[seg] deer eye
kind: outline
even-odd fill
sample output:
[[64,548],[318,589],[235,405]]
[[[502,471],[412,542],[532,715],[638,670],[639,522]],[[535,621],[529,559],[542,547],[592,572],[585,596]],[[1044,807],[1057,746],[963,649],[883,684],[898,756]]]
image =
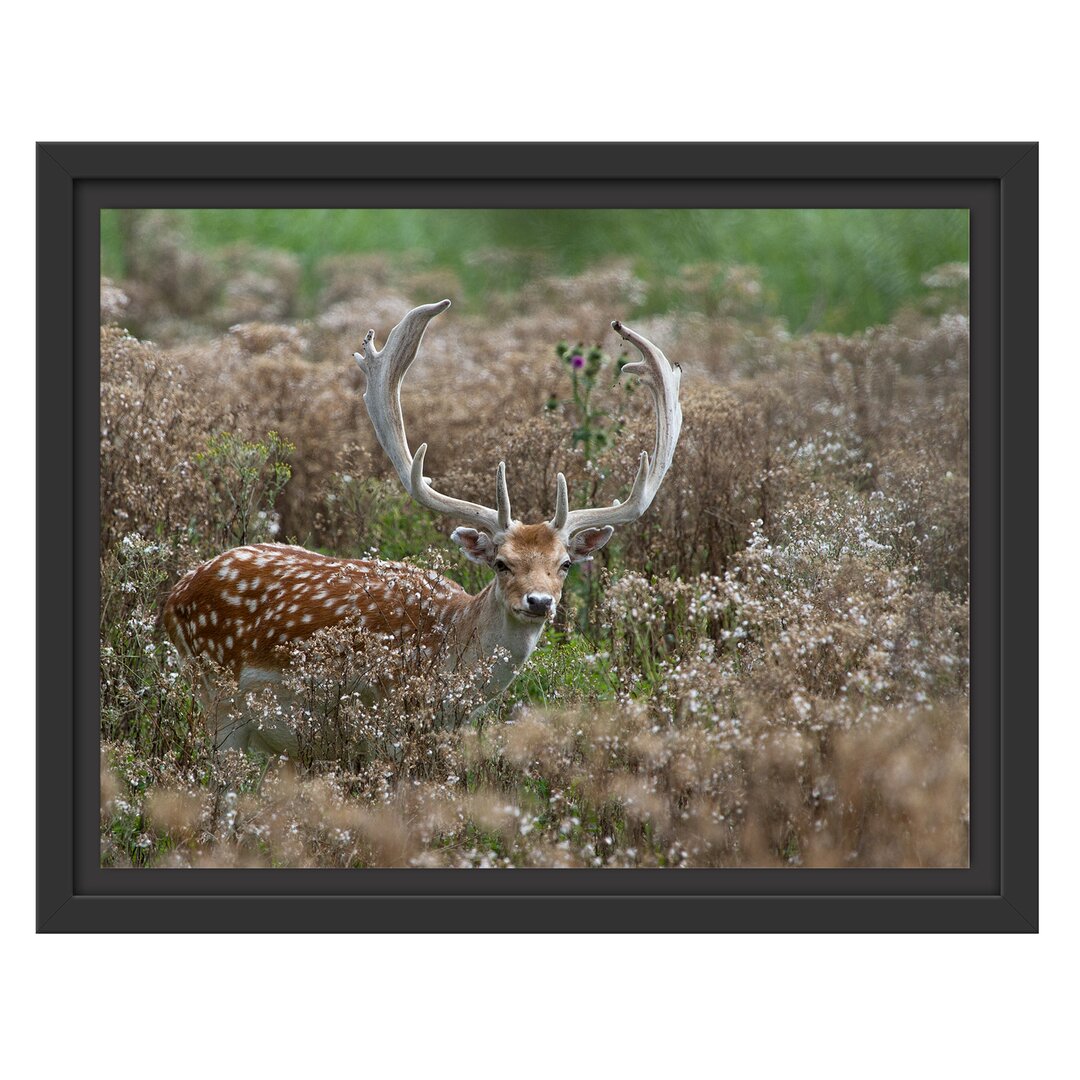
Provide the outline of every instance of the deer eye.
[[567,559],[561,564],[560,571],[563,573],[567,573],[571,567],[572,563],[571,560]]
[[503,559],[495,559],[494,566],[495,570],[500,573],[506,573],[510,571],[509,565]]

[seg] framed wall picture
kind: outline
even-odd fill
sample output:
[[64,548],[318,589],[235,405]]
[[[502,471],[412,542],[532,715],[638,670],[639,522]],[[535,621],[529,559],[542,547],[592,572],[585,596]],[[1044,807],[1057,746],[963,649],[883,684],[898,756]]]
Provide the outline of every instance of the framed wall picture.
[[1037,519],[1037,146],[1033,144],[205,144],[41,144],[38,155],[39,333],[39,603],[70,616],[70,636],[39,620],[38,922],[39,930],[1032,931],[1037,927],[1037,646],[1030,535]]

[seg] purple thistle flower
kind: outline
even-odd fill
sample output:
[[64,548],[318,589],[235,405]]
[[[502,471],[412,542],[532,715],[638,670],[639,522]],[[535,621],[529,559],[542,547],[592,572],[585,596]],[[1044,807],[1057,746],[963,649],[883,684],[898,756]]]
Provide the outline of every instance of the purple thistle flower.
[[571,358],[571,363],[574,368],[577,369],[584,367],[585,361],[583,356],[579,353],[574,353]]

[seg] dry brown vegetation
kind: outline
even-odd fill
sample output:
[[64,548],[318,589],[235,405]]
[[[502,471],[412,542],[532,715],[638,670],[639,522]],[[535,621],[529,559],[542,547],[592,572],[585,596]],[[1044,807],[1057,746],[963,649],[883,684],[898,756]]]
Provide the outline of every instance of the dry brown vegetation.
[[[455,294],[451,273],[375,257],[328,260],[314,317],[296,319],[297,260],[270,252],[237,249],[212,257],[188,252],[162,229],[132,239],[132,281],[102,284],[102,861],[107,865],[200,866],[954,866],[967,864],[968,596],[968,326],[952,266],[921,308],[859,335],[791,335],[760,306],[761,285],[746,268],[692,267],[674,283],[680,312],[630,320],[642,294],[629,265],[613,263],[569,280],[541,276],[520,293],[496,297],[483,315],[453,309],[431,328],[402,395],[408,430],[430,444],[427,462],[438,487],[489,502],[496,462],[506,459],[515,513],[526,520],[550,516],[558,470],[581,502],[597,505],[625,494],[639,449],[652,447],[652,416],[641,396],[601,379],[596,399],[621,427],[612,447],[590,462],[571,437],[580,420],[569,403],[567,367],[554,355],[559,340],[615,348],[608,321],[623,316],[683,367],[684,428],[673,468],[652,509],[574,577],[559,622],[501,704],[479,724],[450,729],[431,723],[441,697],[471,692],[436,672],[399,671],[378,703],[355,688],[386,675],[399,661],[319,639],[297,660],[302,750],[296,762],[213,754],[187,679],[155,621],[164,594],[184,569],[218,552],[225,529],[221,494],[250,479],[245,536],[287,539],[342,554],[379,553],[448,571],[471,587],[481,580],[443,542],[455,522],[434,520],[402,495],[376,444],[361,401],[362,377],[350,358],[371,325],[380,339],[411,305]],[[237,446],[266,447],[268,431],[291,443],[291,478],[274,498],[269,451],[238,461]],[[233,448],[206,456],[213,437],[231,434]]]

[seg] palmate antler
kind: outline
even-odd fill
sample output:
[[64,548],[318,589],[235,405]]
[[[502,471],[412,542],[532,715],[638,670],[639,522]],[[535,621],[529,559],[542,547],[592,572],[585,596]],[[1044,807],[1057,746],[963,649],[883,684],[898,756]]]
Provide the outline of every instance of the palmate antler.
[[494,536],[507,531],[512,520],[505,475],[505,463],[500,462],[496,475],[496,509],[442,495],[435,490],[422,472],[428,444],[422,443],[414,455],[409,450],[400,403],[400,388],[403,378],[416,357],[425,329],[430,320],[450,306],[451,300],[445,299],[439,302],[414,308],[392,329],[381,352],[374,348],[374,330],[369,330],[363,342],[364,353],[354,353],[354,358],[367,377],[367,385],[363,397],[378,440],[394,467],[404,488],[419,504],[439,513],[449,515]]
[[654,452],[651,461],[648,452],[642,452],[638,471],[631,494],[625,503],[616,502],[608,507],[569,510],[567,486],[564,475],[560,472],[557,478],[556,511],[548,525],[564,539],[584,529],[627,524],[641,517],[654,499],[671,464],[681,429],[682,413],[678,398],[681,381],[681,370],[671,365],[662,351],[646,339],[617,320],[611,326],[625,340],[633,344],[642,355],[643,360],[623,365],[622,372],[638,375],[653,395],[657,428]]
[[[374,330],[365,335],[363,354],[354,352],[354,358],[367,377],[364,400],[379,442],[395,469],[404,488],[418,503],[441,514],[450,515],[497,538],[513,524],[503,461],[496,472],[496,509],[439,494],[422,474],[427,444],[421,444],[414,456],[408,448],[400,402],[400,384],[417,354],[427,323],[451,305],[449,299],[411,309],[390,333],[381,352],[374,348]],[[649,508],[670,466],[681,429],[682,415],[678,398],[682,374],[654,344],[616,320],[613,329],[638,349],[644,359],[624,365],[622,371],[639,375],[654,397],[657,427],[654,454],[643,452],[631,495],[625,503],[599,508],[569,510],[566,480],[562,472],[557,476],[556,512],[548,524],[564,541],[584,529],[620,525],[635,521]]]

